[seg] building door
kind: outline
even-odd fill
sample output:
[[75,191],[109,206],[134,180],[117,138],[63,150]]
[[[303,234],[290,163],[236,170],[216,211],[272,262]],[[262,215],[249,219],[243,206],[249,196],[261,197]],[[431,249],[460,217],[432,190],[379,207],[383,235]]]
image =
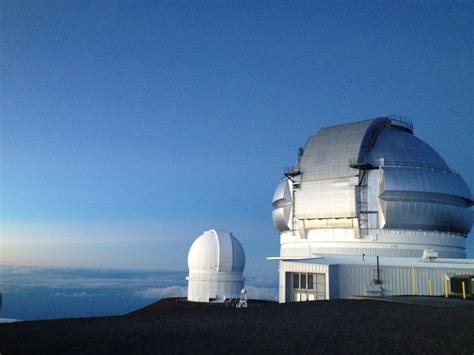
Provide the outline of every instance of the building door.
[[322,273],[292,273],[293,281],[293,302],[307,301],[322,300],[326,299],[326,275]]

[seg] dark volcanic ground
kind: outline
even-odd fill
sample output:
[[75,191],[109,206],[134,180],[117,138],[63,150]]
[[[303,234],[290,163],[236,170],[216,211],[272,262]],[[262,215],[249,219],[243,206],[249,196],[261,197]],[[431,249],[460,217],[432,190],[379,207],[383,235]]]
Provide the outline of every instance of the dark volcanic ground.
[[129,354],[144,353],[283,353],[457,353],[474,354],[474,309],[473,302],[466,301],[466,305],[446,307],[428,306],[367,300],[337,300],[282,304],[267,302],[255,302],[247,309],[226,308],[221,306],[182,302],[177,299],[165,299],[128,315],[112,317],[50,320],[0,324],[0,354],[5,355],[16,353],[125,353]]

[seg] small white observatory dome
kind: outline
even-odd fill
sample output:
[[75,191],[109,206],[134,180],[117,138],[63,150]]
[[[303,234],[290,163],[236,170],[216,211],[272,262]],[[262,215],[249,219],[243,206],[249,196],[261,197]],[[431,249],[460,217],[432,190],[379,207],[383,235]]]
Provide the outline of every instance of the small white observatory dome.
[[227,299],[240,298],[240,292],[244,286],[243,272],[245,265],[245,254],[242,246],[238,240],[230,233],[226,231],[212,229],[205,232],[194,241],[189,251],[188,258],[189,276],[187,277],[188,283],[188,300],[199,302],[223,302]]

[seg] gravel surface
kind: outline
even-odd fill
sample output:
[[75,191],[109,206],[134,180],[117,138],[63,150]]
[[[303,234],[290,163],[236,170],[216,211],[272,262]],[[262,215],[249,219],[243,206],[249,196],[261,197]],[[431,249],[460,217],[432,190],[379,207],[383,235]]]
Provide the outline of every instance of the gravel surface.
[[239,309],[228,307],[185,302],[179,299],[165,299],[124,316],[33,321],[4,324],[0,324],[0,351],[2,355],[21,353],[35,354],[42,353],[125,353],[129,354],[148,353],[309,353],[439,353],[474,354],[474,308],[470,304],[447,307],[430,306],[414,304],[383,302],[372,300],[337,300],[282,304],[269,302],[253,301],[248,309]]

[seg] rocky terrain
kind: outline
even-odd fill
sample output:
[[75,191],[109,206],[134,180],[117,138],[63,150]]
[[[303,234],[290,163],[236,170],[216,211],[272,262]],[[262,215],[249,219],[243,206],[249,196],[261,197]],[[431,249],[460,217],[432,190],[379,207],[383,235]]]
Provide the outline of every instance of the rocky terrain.
[[127,315],[110,317],[45,320],[0,324],[0,351],[1,355],[21,353],[37,354],[42,353],[121,353],[125,354],[152,353],[361,353],[457,353],[474,354],[474,301],[448,307],[367,300],[337,300],[282,304],[260,301],[252,301],[249,308],[244,309],[186,302],[181,299],[164,299]]

